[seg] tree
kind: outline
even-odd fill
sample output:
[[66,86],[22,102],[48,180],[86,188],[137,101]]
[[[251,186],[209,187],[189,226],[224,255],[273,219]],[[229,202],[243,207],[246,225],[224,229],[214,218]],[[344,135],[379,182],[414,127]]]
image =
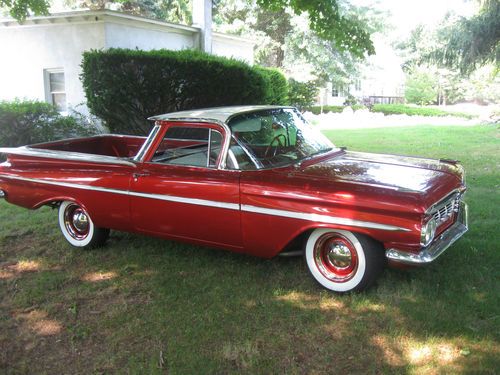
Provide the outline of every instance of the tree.
[[408,75],[405,88],[405,97],[408,102],[421,105],[425,105],[430,104],[436,101],[438,92],[437,89],[437,83],[435,77],[431,74],[424,70],[415,70]]
[[437,36],[440,43],[426,56],[427,60],[448,68],[457,69],[464,75],[468,75],[479,67],[493,62],[499,69],[500,65],[500,2],[497,0],[482,0],[480,9],[478,14],[468,19],[462,17],[455,20],[448,25],[443,26],[438,32]]
[[0,7],[8,9],[11,16],[15,19],[22,22],[29,16],[31,12],[36,15],[47,15],[50,5],[48,0],[0,0]]
[[257,0],[257,4],[263,8],[272,11],[278,11],[288,8],[292,9],[296,15],[307,14],[310,29],[320,38],[331,42],[340,51],[347,51],[357,57],[362,59],[366,54],[370,55],[376,53],[370,35],[361,19],[357,17],[355,13],[350,12],[351,6],[347,3],[337,0]]

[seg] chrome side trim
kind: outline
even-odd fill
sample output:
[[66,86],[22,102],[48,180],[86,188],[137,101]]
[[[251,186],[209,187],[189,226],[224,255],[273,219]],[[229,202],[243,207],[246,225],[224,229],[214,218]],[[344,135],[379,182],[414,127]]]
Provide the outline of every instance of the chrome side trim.
[[46,180],[22,177],[18,176],[0,175],[1,178],[17,180],[56,186],[60,186],[85,190],[97,191],[159,200],[203,206],[242,211],[296,219],[317,222],[375,229],[391,231],[410,231],[410,229],[389,225],[338,217],[316,214],[296,212],[283,210],[271,209],[250,205],[242,205],[235,203],[208,200],[167,195],[153,194],[100,187],[96,186]]
[[18,180],[22,181],[31,182],[49,185],[60,186],[85,190],[96,191],[110,193],[154,199],[189,204],[221,208],[235,210],[239,210],[241,205],[231,203],[207,200],[166,195],[142,193],[138,192],[115,189],[101,187],[95,186],[46,180],[29,178],[24,177],[0,175],[3,178]]
[[462,201],[457,221],[453,225],[444,232],[429,246],[421,251],[417,254],[410,253],[396,249],[387,249],[386,254],[387,258],[401,263],[417,265],[430,263],[438,257],[468,231],[468,206]]
[[0,153],[18,155],[29,156],[62,160],[76,161],[80,162],[101,163],[130,166],[136,168],[136,164],[124,158],[120,158],[111,156],[107,156],[74,152],[31,148],[26,146],[14,148],[0,148]]
[[241,205],[241,211],[271,215],[317,222],[350,226],[377,229],[391,231],[405,231],[403,232],[411,231],[410,229],[389,225],[377,223],[332,216],[318,214],[304,213],[273,209],[248,205]]
[[161,200],[165,201],[169,201],[177,203],[182,203],[203,206],[233,210],[240,210],[240,205],[236,203],[232,203],[216,201],[206,200],[194,198],[189,198],[176,196],[155,194],[143,193],[131,191],[127,193],[131,196],[141,197],[145,198]]
[[156,137],[156,136],[160,129],[160,125],[155,125],[153,129],[152,129],[145,142],[144,142],[136,156],[134,157],[134,161],[138,162],[142,162],[145,155],[145,154]]

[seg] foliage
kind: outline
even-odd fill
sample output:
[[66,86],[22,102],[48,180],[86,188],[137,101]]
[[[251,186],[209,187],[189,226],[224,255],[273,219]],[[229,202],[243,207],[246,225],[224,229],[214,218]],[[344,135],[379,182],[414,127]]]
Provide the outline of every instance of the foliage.
[[312,106],[308,107],[303,110],[308,111],[316,115],[323,113],[342,113],[346,108],[350,108],[354,111],[362,109],[366,109],[366,107],[362,105],[354,104],[355,105],[345,106]]
[[274,68],[270,68],[256,67],[257,70],[262,73],[265,78],[268,89],[268,96],[262,102],[266,104],[279,105],[287,105],[289,101],[288,96],[288,83],[286,77],[279,70]]
[[424,107],[408,106],[400,104],[374,104],[371,108],[371,112],[379,112],[385,115],[403,114],[410,116],[435,116],[440,117],[447,116],[451,116],[467,118],[472,118],[472,116],[468,114],[456,112],[449,112],[445,111],[435,108]]
[[81,117],[77,118],[69,116],[64,116],[60,114],[54,106],[48,103],[36,101],[22,101],[18,99],[12,102],[4,101],[0,102],[0,145],[4,147],[14,147],[72,137],[93,135],[97,132],[96,128],[85,123]]
[[288,82],[288,94],[290,105],[294,106],[300,109],[310,106],[315,103],[318,92],[318,87],[317,83],[313,81],[307,82],[300,82],[292,78]]
[[437,37],[439,45],[428,54],[427,59],[436,63],[441,66],[457,69],[464,75],[468,75],[479,67],[491,63],[496,64],[497,68],[500,68],[500,2],[497,0],[484,0],[482,3],[479,13],[470,18],[460,18],[438,30]]
[[423,70],[416,70],[407,76],[405,87],[405,97],[408,102],[421,105],[425,105],[433,103],[437,100],[437,85],[433,76],[429,73]]
[[327,40],[334,44],[335,48],[341,51],[346,51],[359,58],[364,57],[366,53],[370,55],[375,53],[373,43],[370,38],[370,33],[366,30],[366,26],[359,18],[352,14],[349,14],[344,4],[337,0],[311,0],[307,1],[297,0],[257,0],[257,4],[266,9],[273,11],[279,11],[288,7],[292,9],[295,14],[307,14],[310,29],[319,37],[324,40]]
[[277,72],[264,72],[260,69],[256,69],[241,61],[206,54],[199,51],[186,50],[180,51],[158,50],[149,51],[114,49],[100,51],[85,52],[82,65],[83,71],[81,78],[91,112],[104,120],[110,131],[118,133],[137,134],[146,134],[150,129],[150,123],[146,120],[150,116],[179,110],[230,105],[278,103],[284,101],[283,84],[270,87],[280,81]]
[[36,15],[47,15],[49,10],[50,4],[48,0],[0,0],[0,7],[8,9],[11,16],[15,19],[21,22],[25,20],[29,16],[31,12]]
[[87,8],[95,10],[100,9],[105,9],[109,3],[113,3],[118,10],[129,13],[165,21],[190,25],[192,22],[191,2],[187,0],[66,0],[66,4],[73,9],[78,9]]

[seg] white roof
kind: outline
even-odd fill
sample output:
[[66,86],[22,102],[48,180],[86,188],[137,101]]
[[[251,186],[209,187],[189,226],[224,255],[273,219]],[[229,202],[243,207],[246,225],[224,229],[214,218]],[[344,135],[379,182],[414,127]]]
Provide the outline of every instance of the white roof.
[[149,120],[155,120],[164,121],[173,120],[177,121],[182,120],[210,120],[210,121],[226,123],[233,117],[239,114],[269,109],[290,108],[294,107],[282,106],[260,105],[248,105],[246,106],[232,106],[190,110],[170,113],[150,117]]

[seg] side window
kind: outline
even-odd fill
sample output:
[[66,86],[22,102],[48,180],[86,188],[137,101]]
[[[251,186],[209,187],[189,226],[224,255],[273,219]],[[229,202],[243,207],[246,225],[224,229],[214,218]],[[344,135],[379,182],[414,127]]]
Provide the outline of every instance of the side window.
[[216,167],[222,147],[223,138],[221,133],[213,129],[197,127],[175,126],[168,128],[163,139],[150,162],[173,165],[179,165],[203,167]]
[[227,161],[226,160],[228,169],[245,170],[253,170],[257,169],[255,162],[251,160],[249,156],[237,142],[232,138],[228,152]]

